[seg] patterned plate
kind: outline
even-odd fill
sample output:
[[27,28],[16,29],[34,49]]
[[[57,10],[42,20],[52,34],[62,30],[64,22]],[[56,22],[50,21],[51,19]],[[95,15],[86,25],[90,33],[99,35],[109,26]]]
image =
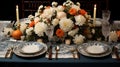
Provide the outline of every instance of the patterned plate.
[[[47,50],[48,49],[47,45],[43,43],[33,42],[24,42],[26,43],[21,43],[13,49],[13,52],[17,55],[23,57],[33,57],[38,56],[44,54]],[[35,51],[35,53],[33,52],[34,53],[30,53],[22,52],[21,50],[23,47],[24,46],[28,44],[34,44],[39,46],[40,50],[39,51]],[[41,48],[42,45],[43,48]]]
[[[92,42],[84,43],[78,46],[78,48],[77,48],[80,53],[85,56],[94,57],[103,57],[109,55],[112,51],[112,49],[108,44],[100,42],[94,41]],[[91,53],[90,51],[86,51],[86,48],[94,45],[97,45],[102,46],[102,47],[104,51],[103,52],[93,53],[94,52]]]

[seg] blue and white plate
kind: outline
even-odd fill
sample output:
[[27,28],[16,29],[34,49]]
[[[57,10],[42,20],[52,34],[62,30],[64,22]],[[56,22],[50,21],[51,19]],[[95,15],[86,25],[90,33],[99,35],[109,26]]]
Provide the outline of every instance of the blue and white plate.
[[24,54],[34,54],[40,52],[43,48],[44,46],[38,43],[25,43],[25,45],[21,45],[21,49],[20,52]]
[[[112,52],[112,49],[110,45],[107,44],[102,42],[93,41],[93,42],[87,42],[87,43],[84,43],[78,46],[78,50],[82,55],[84,55],[84,56],[89,56],[89,57],[103,57],[109,55]],[[90,47],[91,48],[92,47],[93,49],[92,50],[87,50]],[[97,50],[96,48],[98,48]],[[101,49],[103,49],[101,50]],[[96,46],[97,46],[97,47]],[[95,48],[95,49],[94,48]],[[92,51],[93,50],[93,51]],[[100,51],[99,51],[100,50]]]
[[[15,54],[22,57],[35,57],[35,56],[38,56],[44,54],[47,51],[48,48],[47,45],[43,43],[38,43],[38,42],[24,42],[19,44],[19,45],[15,47],[13,50]],[[33,49],[32,47],[36,48],[36,49]],[[28,49],[29,47],[30,49]],[[32,51],[32,50],[34,50]],[[32,50],[31,49],[32,49]]]

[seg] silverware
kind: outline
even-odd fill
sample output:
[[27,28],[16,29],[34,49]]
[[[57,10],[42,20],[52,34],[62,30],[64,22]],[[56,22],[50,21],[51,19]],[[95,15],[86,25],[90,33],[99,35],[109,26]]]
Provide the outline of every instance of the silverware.
[[74,51],[75,52],[77,50],[74,49],[70,49],[70,50],[72,54],[74,59],[76,59]]
[[80,59],[80,54],[76,48],[76,50],[78,59]]
[[48,59],[51,60],[52,60],[52,46],[50,46],[48,50]]
[[6,54],[5,57],[6,58],[11,58],[13,54],[13,47],[12,47],[8,49]]
[[58,59],[58,52],[60,49],[60,47],[58,46],[55,47],[56,52],[56,56],[55,54],[56,59]]
[[113,47],[113,54],[115,54],[117,60],[120,60],[120,57],[118,52],[118,48],[114,46]]

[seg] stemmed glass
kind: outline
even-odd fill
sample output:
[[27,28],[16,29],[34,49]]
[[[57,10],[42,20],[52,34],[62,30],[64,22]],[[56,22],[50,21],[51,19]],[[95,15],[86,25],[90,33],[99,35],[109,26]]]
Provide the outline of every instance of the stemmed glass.
[[109,21],[111,13],[111,11],[109,10],[102,10],[102,19],[105,21]]
[[[110,24],[109,24],[105,22],[105,24],[102,24],[102,33],[105,38],[105,41],[107,41],[107,38],[109,35],[111,28]],[[104,23],[104,22],[103,21],[103,23]]]
[[102,13],[102,20],[103,18],[102,25],[102,33],[105,38],[105,41],[107,41],[107,36],[108,38],[111,28],[111,26],[109,22],[111,12],[108,10],[103,10]]
[[54,31],[54,26],[50,25],[48,25],[47,30],[45,32],[48,37],[49,43],[50,44],[52,40]]

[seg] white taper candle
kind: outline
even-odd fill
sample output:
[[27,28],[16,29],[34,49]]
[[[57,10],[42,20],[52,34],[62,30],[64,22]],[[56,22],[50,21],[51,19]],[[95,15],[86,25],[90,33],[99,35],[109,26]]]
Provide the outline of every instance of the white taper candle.
[[93,19],[93,23],[95,27],[96,21],[96,5],[95,3],[94,8]]
[[16,20],[19,25],[19,9],[17,4],[16,6]]

